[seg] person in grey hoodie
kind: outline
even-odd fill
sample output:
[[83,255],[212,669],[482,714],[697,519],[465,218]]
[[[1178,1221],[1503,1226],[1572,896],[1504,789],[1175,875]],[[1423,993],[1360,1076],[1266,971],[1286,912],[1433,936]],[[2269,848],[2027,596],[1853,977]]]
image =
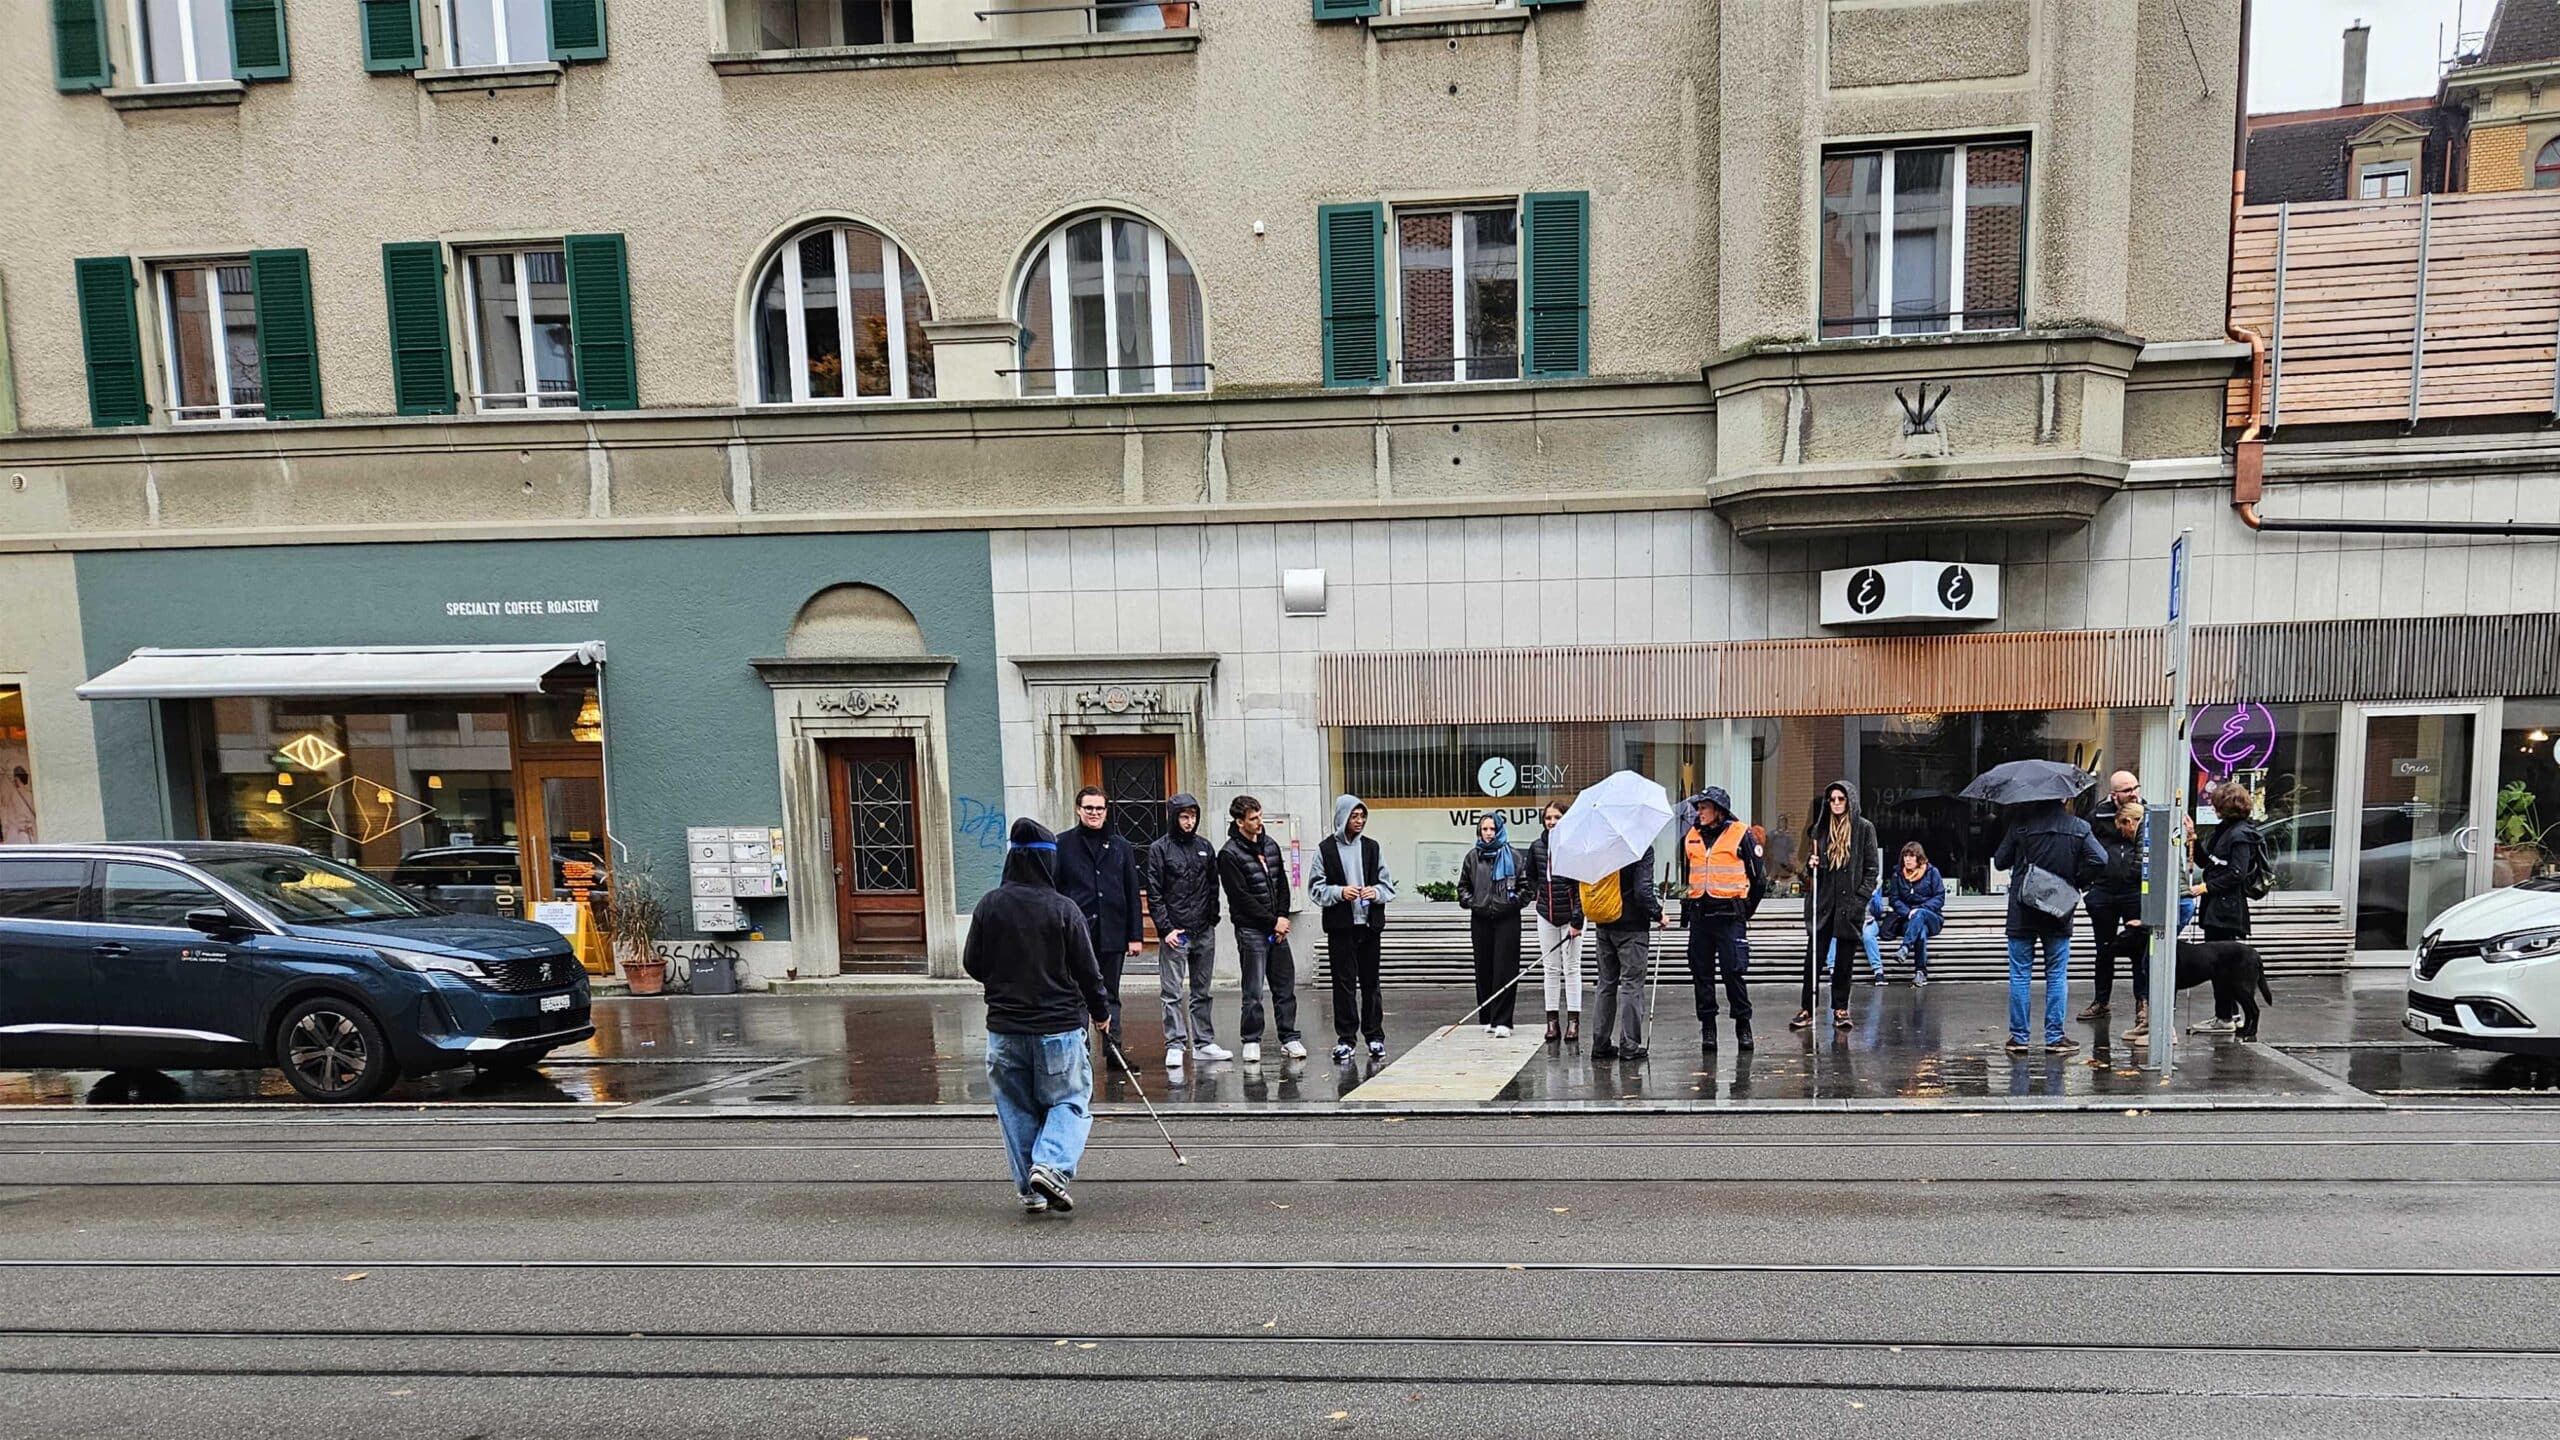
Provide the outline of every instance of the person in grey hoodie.
[[1343,794],[1334,803],[1332,832],[1319,846],[1316,868],[1308,879],[1308,893],[1321,910],[1332,982],[1336,1064],[1351,1059],[1354,1043],[1365,1037],[1372,1059],[1385,1055],[1380,967],[1380,938],[1396,891],[1376,841],[1364,836],[1367,808],[1355,795]]
[[1145,901],[1159,939],[1159,976],[1169,1070],[1183,1066],[1187,1040],[1191,1053],[1203,1061],[1223,1061],[1232,1056],[1215,1041],[1212,1007],[1212,986],[1221,888],[1214,845],[1199,832],[1200,808],[1194,796],[1178,792],[1167,801],[1167,831],[1151,843],[1144,861]]

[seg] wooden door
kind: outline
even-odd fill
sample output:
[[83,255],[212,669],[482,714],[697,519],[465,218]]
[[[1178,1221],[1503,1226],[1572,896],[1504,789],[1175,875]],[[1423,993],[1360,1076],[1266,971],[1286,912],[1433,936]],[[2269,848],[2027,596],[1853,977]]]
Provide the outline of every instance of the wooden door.
[[[1172,736],[1085,736],[1078,740],[1083,784],[1101,787],[1111,808],[1107,828],[1131,845],[1139,860],[1143,885],[1145,851],[1169,827],[1165,806],[1176,787]],[[1147,943],[1156,941],[1151,915],[1141,919]]]
[[925,913],[914,744],[907,740],[827,741],[826,746],[840,954],[845,970],[911,970],[920,966],[926,953]]
[[[609,844],[605,824],[605,789],[601,758],[590,755],[575,758],[522,760],[516,767],[519,850],[527,901],[522,914],[531,919],[535,902],[575,902],[586,910],[586,929],[592,934],[598,922],[597,901],[610,903]],[[580,956],[591,973],[610,973],[613,962],[600,943],[585,947]]]

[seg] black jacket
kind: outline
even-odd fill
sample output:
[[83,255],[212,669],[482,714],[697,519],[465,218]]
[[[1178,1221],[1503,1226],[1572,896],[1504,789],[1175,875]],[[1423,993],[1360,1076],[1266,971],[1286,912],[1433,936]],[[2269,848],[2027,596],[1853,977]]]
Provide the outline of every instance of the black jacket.
[[1248,841],[1232,821],[1226,842],[1218,852],[1218,869],[1228,909],[1237,931],[1270,933],[1279,917],[1293,913],[1294,898],[1279,848],[1266,827],[1258,841]]
[[1598,925],[1603,932],[1624,933],[1646,930],[1661,919],[1663,911],[1654,874],[1655,857],[1649,852],[1640,856],[1618,872],[1622,906],[1618,920]]
[[2097,840],[2105,858],[2097,873],[2090,880],[2085,899],[2092,908],[2110,908],[2128,913],[2139,905],[2147,856],[2146,832],[2139,831],[2130,839],[2123,836],[2111,818],[2104,826],[2094,827]]
[[2025,904],[2019,889],[2019,871],[2029,863],[2054,875],[2075,888],[2086,885],[2103,871],[2108,859],[2087,822],[2067,812],[2057,801],[2032,809],[2006,833],[1991,863],[2010,874],[2005,930],[2009,938],[2061,938],[2071,934],[2071,917],[2056,918]]
[[1552,926],[1565,929],[1580,927],[1585,923],[1580,905],[1578,882],[1552,874],[1550,857],[1551,831],[1541,834],[1529,848],[1524,886],[1539,916]]
[[1043,1036],[1075,1031],[1109,1016],[1108,1002],[1083,913],[1056,890],[1054,841],[1047,829],[1026,818],[1015,822],[1000,886],[982,896],[973,909],[962,958],[964,970],[985,987],[988,1031],[1010,1035]]
[[1221,917],[1216,846],[1202,833],[1183,834],[1177,817],[1186,809],[1197,815],[1198,803],[1189,794],[1175,794],[1167,803],[1167,831],[1150,845],[1145,862],[1145,888],[1148,908],[1159,936],[1214,927]]
[[[1817,792],[1805,832],[1807,875],[1805,914],[1808,925],[1823,927],[1836,934],[1857,934],[1866,922],[1869,903],[1882,884],[1883,862],[1876,830],[1862,815],[1856,787],[1843,779]],[[1835,787],[1845,791],[1850,835],[1849,856],[1844,869],[1836,870],[1827,864],[1828,793]],[[1817,857],[1826,861],[1818,871],[1809,868]],[[1818,897],[1824,914],[1816,916],[1814,907]]]
[[1512,873],[1508,878],[1498,879],[1494,875],[1495,859],[1470,846],[1461,862],[1458,896],[1462,907],[1472,912],[1501,916],[1517,916],[1532,896],[1526,887],[1527,868],[1515,858]]
[[2218,824],[2201,846],[2199,882],[2207,889],[2199,905],[2198,922],[2212,930],[2245,939],[2250,933],[2250,902],[2247,892],[2251,880],[2268,865],[2266,840],[2252,821],[2245,819]]
[[1057,889],[1076,903],[1092,927],[1095,945],[1122,949],[1143,939],[1143,915],[1137,853],[1127,841],[1105,829],[1095,830],[1078,824],[1056,838]]

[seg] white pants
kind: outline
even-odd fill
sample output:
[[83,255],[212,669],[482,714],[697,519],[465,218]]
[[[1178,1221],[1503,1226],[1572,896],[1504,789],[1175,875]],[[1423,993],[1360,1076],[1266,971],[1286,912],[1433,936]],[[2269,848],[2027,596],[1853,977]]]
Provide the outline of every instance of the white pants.
[[1578,1013],[1582,1008],[1582,964],[1584,937],[1578,934],[1567,939],[1565,930],[1538,916],[1536,922],[1540,955],[1544,970],[1544,1008],[1549,1011],[1567,1010]]

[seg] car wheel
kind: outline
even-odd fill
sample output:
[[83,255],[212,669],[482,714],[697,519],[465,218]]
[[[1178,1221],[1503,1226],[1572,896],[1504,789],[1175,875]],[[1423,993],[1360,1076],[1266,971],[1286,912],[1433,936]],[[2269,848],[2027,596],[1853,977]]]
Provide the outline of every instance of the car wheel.
[[352,1103],[376,1099],[397,1077],[396,1066],[381,1027],[362,1005],[334,997],[318,997],[295,1006],[279,1023],[275,1044],[275,1060],[295,1089],[307,1099],[333,1103]]
[[475,1062],[479,1071],[486,1075],[517,1077],[530,1074],[548,1058],[549,1050],[538,1051]]

